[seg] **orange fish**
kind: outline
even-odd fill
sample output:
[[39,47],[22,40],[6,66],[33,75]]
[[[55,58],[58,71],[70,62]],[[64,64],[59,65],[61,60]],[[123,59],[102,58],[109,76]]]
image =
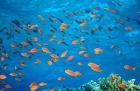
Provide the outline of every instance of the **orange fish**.
[[78,55],[79,54],[80,55],[85,53],[85,51],[79,51]]
[[74,44],[74,45],[79,43],[79,41],[78,40],[74,40],[73,39],[72,44]]
[[36,64],[40,64],[41,62],[42,61],[38,59],[33,63]]
[[75,74],[77,76],[82,76],[82,74],[78,71],[76,71]]
[[35,53],[39,50],[36,48],[34,48],[29,51],[29,52],[33,54],[34,53]]
[[69,75],[74,77],[81,76],[81,73],[77,71],[75,72],[71,70],[67,69],[69,70],[65,70],[65,73]]
[[90,54],[84,54],[85,57],[90,57],[92,55]]
[[65,60],[69,61],[73,59],[75,57],[72,55],[70,56]]
[[59,44],[63,43],[62,42],[62,40],[60,40],[56,43]]
[[42,48],[42,51],[46,53],[51,53],[48,48]]
[[64,51],[61,55],[62,58],[66,56],[68,51],[67,49],[66,51]]
[[63,31],[68,28],[68,25],[64,23],[62,23],[60,27],[60,30]]
[[6,75],[4,75],[0,74],[0,80],[2,80],[7,78]]
[[21,42],[21,45],[24,47],[28,45],[27,42]]
[[52,61],[47,61],[48,66],[49,65],[52,65],[53,64]]
[[55,59],[57,59],[59,57],[55,54],[51,54],[51,57]]
[[136,68],[132,66],[128,65],[124,65],[124,69],[129,70],[135,70]]
[[31,38],[35,41],[38,41],[38,38],[36,37]]
[[62,81],[66,79],[63,77],[58,77],[57,80]]
[[88,66],[93,70],[97,72],[101,72],[102,70],[101,71],[100,66],[94,63],[88,63]]
[[29,85],[31,91],[37,90],[39,87],[39,85],[37,83],[33,82]]
[[20,54],[24,57],[29,57],[29,54],[25,52],[24,52]]
[[80,66],[83,66],[83,63],[81,62],[76,63]]
[[95,48],[94,51],[95,54],[100,54],[104,51],[100,48]]

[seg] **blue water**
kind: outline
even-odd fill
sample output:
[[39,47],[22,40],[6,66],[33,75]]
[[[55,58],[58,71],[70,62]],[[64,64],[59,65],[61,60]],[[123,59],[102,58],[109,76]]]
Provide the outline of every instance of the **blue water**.
[[[118,75],[122,76],[125,80],[136,79],[136,84],[140,84],[140,43],[136,43],[140,41],[140,25],[135,21],[126,21],[126,17],[140,21],[140,0],[0,0],[0,29],[7,26],[7,29],[0,33],[0,38],[4,39],[3,40],[3,45],[5,47],[0,50],[0,54],[4,51],[9,54],[10,59],[6,59],[5,61],[0,61],[0,67],[4,64],[8,64],[7,69],[5,70],[0,69],[0,74],[4,74],[8,77],[4,81],[12,86],[12,89],[7,89],[4,91],[29,91],[29,87],[30,83],[35,82],[39,83],[40,82],[45,82],[49,85],[46,87],[41,87],[38,91],[54,87],[77,87],[91,80],[98,81],[98,78],[102,77],[106,77],[113,73],[120,74]],[[31,58],[27,58],[23,57],[19,54],[15,54],[12,52],[17,51],[22,52],[26,52],[33,48],[37,48],[41,51],[41,48],[46,46],[36,46],[36,42],[32,42],[34,46],[30,46],[23,48],[11,48],[10,45],[11,42],[20,43],[26,39],[24,38],[30,38],[34,36],[39,38],[38,44],[39,43],[41,44],[46,43],[48,44],[47,48],[53,53],[57,54],[59,57],[64,50],[68,50],[68,55],[64,58],[59,58],[57,62],[50,66],[47,65],[47,61],[52,58],[47,54],[40,52],[33,54]],[[43,32],[43,36],[37,33],[31,32],[30,35],[26,33],[24,29],[20,29],[21,33],[19,34],[13,31],[11,27],[11,21],[16,19],[20,21],[22,26],[25,24],[29,23],[33,24],[37,24]],[[65,41],[69,46],[62,44],[57,45],[57,41],[61,39],[63,34],[60,30],[59,27],[61,23],[53,23],[48,19],[50,15],[54,16],[61,19],[64,22],[70,26],[66,31],[65,35]],[[13,71],[14,66],[21,67],[19,68],[23,69],[16,72],[17,73],[23,73],[26,75],[21,78],[21,81],[16,81],[14,77],[9,76],[8,74],[16,71]],[[112,28],[116,26],[119,29],[114,29],[110,32],[103,30],[95,32],[92,36],[89,31],[94,27],[97,27],[100,26],[103,28],[109,27]],[[90,62],[93,62],[100,65],[100,66],[103,71],[99,73],[92,70],[86,65]],[[83,37],[87,40],[83,43],[75,45],[71,45],[71,40],[78,39],[68,35],[69,34],[81,37]],[[80,71],[83,75],[79,77],[71,77],[65,73],[65,69],[72,69],[70,70]],[[90,14],[82,11],[89,10],[98,14],[103,15],[103,17],[101,20],[97,19],[91,19]],[[89,57],[85,57],[78,54],[81,45],[86,47],[86,53],[89,53],[93,56]],[[78,19],[88,19],[88,24],[81,28],[75,21]],[[94,54],[93,49],[98,47],[103,49],[103,53],[99,55]],[[136,70],[134,71],[125,70],[123,67],[125,65],[130,65],[136,67]],[[110,12],[103,10],[104,7],[109,7],[114,9],[115,8],[118,12],[114,14]],[[80,11],[84,13],[73,16],[65,17],[66,14],[71,13],[76,11]],[[55,42],[50,42],[49,39],[52,38],[46,35],[51,34],[58,36],[57,37]],[[11,31],[14,36],[9,39],[7,39],[6,31]],[[124,26],[116,22],[115,21],[116,18],[120,18],[124,21]],[[134,28],[131,32],[124,29],[125,25],[130,26]],[[66,63],[66,58],[71,55],[74,55],[74,59]],[[50,30],[51,26],[49,25],[51,24],[56,27],[57,31],[53,33]],[[90,35],[83,33],[79,32],[80,29],[85,28],[89,28],[86,30]],[[38,14],[42,16],[46,19],[46,23],[42,22],[38,17]],[[18,66],[21,61],[26,61],[26,66],[24,67]],[[66,80],[62,81],[58,81],[57,78],[62,75]],[[34,64],[35,59],[40,59],[42,63],[38,64]],[[109,48],[113,43],[119,47],[113,49]],[[100,10],[93,10],[94,5],[100,7]],[[79,61],[83,63],[83,66],[78,66],[77,63]],[[121,6],[117,5],[118,1],[122,4]],[[0,83],[0,88],[4,88],[3,87]],[[112,36],[111,40],[108,36]],[[118,54],[120,50],[122,54]],[[96,42],[97,39],[101,42]],[[73,28],[78,28],[78,32],[77,30]]]

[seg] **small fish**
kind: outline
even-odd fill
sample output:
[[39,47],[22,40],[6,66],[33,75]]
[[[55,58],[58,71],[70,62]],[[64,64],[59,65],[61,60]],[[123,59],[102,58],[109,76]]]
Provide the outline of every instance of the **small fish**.
[[77,40],[73,40],[72,43],[73,45],[78,44],[79,44],[79,41]]
[[50,24],[51,28],[56,31],[57,31],[57,27],[56,29],[52,24]]
[[37,37],[33,37],[32,40],[34,41],[38,41],[38,38]]
[[17,71],[22,70],[22,69],[16,66],[14,66],[14,71]]
[[39,87],[39,85],[37,83],[33,82],[29,85],[31,91],[34,91],[38,89]]
[[33,63],[36,64],[40,64],[41,62],[42,61],[38,59]]
[[85,51],[81,50],[81,52],[80,50],[78,54],[80,55],[85,53]]
[[40,82],[39,85],[40,87],[45,86],[47,86],[47,83],[45,82]]
[[69,75],[75,77],[83,75],[78,71],[75,71],[75,72],[71,70],[67,69],[66,71],[65,69],[65,73]]
[[99,72],[103,71],[100,69],[100,66],[94,63],[88,63],[88,66],[94,71]]
[[47,61],[47,62],[48,65],[52,65],[54,63],[51,61]]
[[17,74],[13,72],[8,75],[12,76],[17,76]]
[[65,42],[63,41],[62,43],[67,46],[70,46]]
[[110,48],[113,49],[118,47],[114,44],[112,44]]
[[73,59],[75,57],[72,55],[70,56],[65,60],[69,61]]
[[131,70],[129,71],[134,70],[137,68],[130,65],[125,65],[123,66],[125,70]]
[[11,43],[10,46],[14,48],[18,47],[17,46],[17,44],[15,43]]
[[62,58],[66,56],[68,51],[67,49],[66,51],[64,51],[61,55]]
[[60,76],[60,77],[57,78],[57,80],[61,81],[65,80],[65,78]]
[[51,53],[48,48],[42,48],[42,52],[49,53]]
[[55,59],[58,59],[58,56],[55,54],[51,54],[50,56]]
[[67,29],[68,27],[68,25],[64,23],[62,23],[60,27],[60,30],[63,31]]
[[83,66],[83,63],[81,62],[76,63],[80,66]]
[[21,42],[21,45],[24,47],[28,45],[28,43],[26,42]]
[[53,38],[52,38],[48,41],[53,42],[56,40]]
[[57,18],[52,15],[48,18],[51,22],[57,22]]
[[18,76],[22,77],[23,75],[24,77],[24,73],[18,73]]
[[24,57],[29,57],[29,54],[25,52],[23,52],[20,54]]
[[58,41],[57,44],[61,44],[63,40],[62,39]]
[[29,51],[29,52],[33,54],[39,51],[38,50],[37,48],[34,48]]
[[26,66],[26,64],[23,60],[22,63],[21,61],[19,65],[22,66]]
[[96,18],[97,16],[97,14],[95,13],[91,13],[91,15],[89,15],[93,18]]
[[88,54],[84,54],[84,57],[90,57],[92,55],[90,54],[86,53]]
[[99,48],[95,48],[94,51],[95,54],[101,54],[103,51],[103,49]]
[[45,18],[41,15],[38,15],[38,17],[41,21],[46,22]]
[[6,79],[7,78],[6,75],[0,74],[0,80]]
[[41,36],[43,33],[42,31],[38,26],[37,28],[38,34],[39,32]]

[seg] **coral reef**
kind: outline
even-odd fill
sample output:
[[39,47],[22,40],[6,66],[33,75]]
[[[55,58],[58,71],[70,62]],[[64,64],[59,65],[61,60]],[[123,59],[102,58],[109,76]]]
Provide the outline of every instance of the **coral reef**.
[[135,79],[131,79],[130,81],[126,81],[119,76],[120,75],[115,74],[111,74],[109,77],[105,78],[100,78],[98,83],[97,83],[92,80],[89,82],[85,84],[84,84],[81,86],[77,88],[56,88],[56,90],[54,91],[140,91],[140,85],[135,85]]

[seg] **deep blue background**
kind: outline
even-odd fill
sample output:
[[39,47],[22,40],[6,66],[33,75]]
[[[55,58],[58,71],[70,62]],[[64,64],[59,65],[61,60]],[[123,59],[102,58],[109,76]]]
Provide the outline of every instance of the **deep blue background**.
[[[12,71],[14,66],[19,64],[21,60],[27,60],[27,66],[22,68],[24,69],[20,71],[25,74],[21,82],[14,81],[14,77],[8,76],[6,82],[12,85],[13,88],[8,91],[29,91],[29,84],[32,82],[40,82],[44,81],[48,83],[48,88],[53,87],[60,87],[64,86],[69,87],[77,87],[91,80],[97,81],[101,77],[107,77],[112,73],[116,73],[123,77],[124,79],[129,80],[133,78],[137,80],[137,84],[140,83],[140,45],[133,43],[139,40],[140,42],[140,26],[135,22],[125,22],[129,26],[133,26],[134,30],[130,32],[126,31],[122,26],[114,22],[115,17],[119,17],[124,18],[127,16],[135,19],[139,19],[140,15],[140,0],[113,0],[119,3],[119,1],[123,3],[122,7],[117,6],[110,0],[0,0],[0,28],[4,27],[4,26],[8,27],[12,19],[18,19],[26,22],[30,22],[38,25],[43,30],[44,34],[47,34],[50,27],[49,22],[45,24],[40,21],[37,16],[40,15],[44,16],[44,18],[48,19],[49,15],[54,15],[60,18],[65,22],[69,24],[72,21],[78,18],[89,18],[89,14],[82,14],[69,19],[65,18],[62,9],[68,12],[72,12],[78,10],[90,9],[94,6],[98,6],[102,8],[103,7],[107,6],[118,9],[120,13],[114,14],[108,13],[103,11],[98,13],[105,15],[106,19],[105,17],[100,24],[104,27],[111,26],[118,26],[120,30],[115,30],[111,33],[105,32],[95,32],[94,36],[81,34],[71,29],[78,26],[76,23],[72,25],[70,29],[67,30],[68,32],[78,36],[85,36],[87,43],[86,41],[83,45],[87,47],[87,53],[91,53],[92,55],[89,59],[82,56],[77,55],[80,49],[80,45],[72,45],[68,47],[62,44],[58,45],[55,43],[50,43],[49,40],[50,39],[48,36],[44,36],[42,42],[49,44],[48,48],[54,53],[61,55],[61,53],[67,49],[69,50],[68,55],[74,55],[74,59],[69,62],[65,62],[65,58],[60,60],[52,66],[47,66],[46,61],[50,59],[49,55],[41,53],[36,53],[32,59],[21,58],[19,55],[15,55],[11,54],[13,60],[11,61],[8,60],[4,63],[8,63],[10,64],[6,72],[0,72],[7,74]],[[83,75],[83,76],[75,78],[71,77],[64,73],[64,69],[69,69],[76,70],[80,71]],[[91,70],[87,65],[88,62],[94,62],[100,65],[103,72],[101,73],[97,73]],[[26,34],[25,35],[23,31],[23,36],[19,35],[15,34],[16,37],[13,38],[12,41],[20,42],[24,40],[24,36],[29,37],[31,36]],[[123,69],[123,65],[128,64],[136,67],[136,71],[128,71]],[[97,48],[95,47],[100,47],[104,50],[103,54],[99,55],[93,54],[93,48]],[[14,50],[8,46],[11,41],[4,41],[4,45],[7,50]],[[99,24],[92,20],[89,24],[88,27],[98,26]],[[38,65],[34,65],[34,59],[38,59],[42,60],[42,63]],[[58,76],[63,76],[67,79],[61,82],[56,80]],[[120,47],[116,49],[110,49],[111,44],[115,44]],[[67,43],[70,44],[73,39],[66,35]],[[78,60],[79,61],[83,62],[84,66],[80,68],[77,64]],[[56,31],[55,35],[58,35],[57,40],[61,39],[61,33]],[[106,37],[110,35],[116,38],[110,40]],[[121,55],[117,55],[118,50],[121,50],[123,54]],[[94,41],[97,39],[102,40],[99,44]],[[130,44],[125,44],[124,40],[130,41]],[[36,36],[40,38],[42,37],[36,34],[32,34],[32,36]],[[0,33],[0,37],[4,37],[6,36]],[[60,24],[55,25],[58,29]],[[56,51],[51,50],[56,47]],[[27,51],[26,49],[23,49],[22,52]],[[46,89],[45,87],[41,89]]]

